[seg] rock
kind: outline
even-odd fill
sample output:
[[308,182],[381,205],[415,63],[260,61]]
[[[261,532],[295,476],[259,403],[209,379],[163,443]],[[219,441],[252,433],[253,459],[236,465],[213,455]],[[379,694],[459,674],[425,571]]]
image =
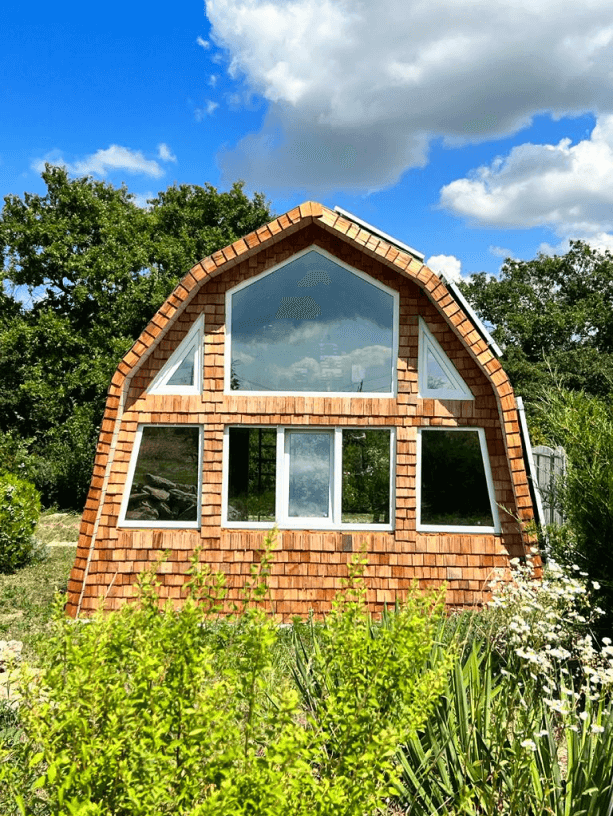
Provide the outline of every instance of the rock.
[[177,516],[177,520],[182,521],[197,521],[197,512],[195,504],[185,510],[179,515]]
[[134,492],[130,494],[129,502],[132,504],[138,503],[142,501],[146,501],[150,496],[150,494],[146,492]]
[[159,514],[157,510],[144,503],[136,510],[131,510],[126,513],[126,519],[131,520],[153,521],[159,519]]
[[175,483],[163,477],[152,474],[146,474],[145,478],[148,485],[152,485],[154,487],[168,490],[168,489],[176,487]]
[[170,493],[166,490],[159,488],[153,487],[149,485],[145,485],[143,489],[146,493],[150,494],[156,500],[161,502],[165,502],[170,498]]
[[238,521],[243,520],[243,516],[241,512],[236,508],[230,505],[228,505],[227,515],[228,521]]

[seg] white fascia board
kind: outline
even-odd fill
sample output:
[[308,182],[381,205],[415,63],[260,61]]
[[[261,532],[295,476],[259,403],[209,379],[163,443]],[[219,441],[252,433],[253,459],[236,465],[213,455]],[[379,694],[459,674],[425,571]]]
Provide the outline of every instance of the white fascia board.
[[386,233],[351,213],[335,205],[334,211],[339,214],[358,224],[393,245],[408,252],[418,260],[423,263],[425,255],[414,249],[403,242]]
[[517,397],[516,401],[522,439],[523,444],[529,471],[529,477],[532,483],[533,490],[532,491],[535,501],[535,507],[538,523],[541,528],[545,528],[546,524],[545,520],[545,516],[540,493],[537,474],[533,454],[525,413],[525,409],[522,397]]

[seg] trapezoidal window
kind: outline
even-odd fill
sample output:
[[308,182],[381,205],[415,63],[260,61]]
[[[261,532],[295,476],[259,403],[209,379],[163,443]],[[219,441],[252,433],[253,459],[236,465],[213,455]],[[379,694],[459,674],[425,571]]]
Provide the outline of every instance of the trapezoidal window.
[[345,394],[358,393],[375,396],[392,396],[395,392],[397,345],[398,294],[382,284],[333,258],[321,250],[312,248],[295,256],[291,260],[228,292],[226,304],[228,338],[226,360],[226,388],[228,392],[283,393]]
[[335,528],[359,528],[363,525],[391,527],[392,457],[393,432],[388,429],[340,429],[229,427],[226,436],[227,440],[225,502],[225,524],[236,527],[268,526],[276,521],[284,528],[328,529]]
[[138,429],[123,501],[120,524],[125,526],[152,527],[198,527],[200,518],[201,468],[201,430],[199,426],[183,425],[146,425]]
[[426,531],[492,532],[499,532],[499,521],[485,437],[484,429],[420,429],[418,433],[418,447],[417,528]]
[[150,385],[148,392],[152,394],[168,394],[178,395],[200,394],[202,389],[202,356],[204,333],[204,317],[201,315],[175,350]]
[[418,375],[419,393],[420,397],[433,398],[443,400],[474,400],[473,395],[451,361],[427,327],[423,319],[419,317],[419,346]]

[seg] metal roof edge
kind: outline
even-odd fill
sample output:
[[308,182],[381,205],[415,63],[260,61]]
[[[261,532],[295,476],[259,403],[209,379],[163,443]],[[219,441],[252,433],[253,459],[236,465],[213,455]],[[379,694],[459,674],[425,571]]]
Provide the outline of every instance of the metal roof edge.
[[403,242],[386,233],[341,207],[335,206],[333,211],[341,215],[358,224],[374,234],[382,238],[391,244],[408,252],[418,260],[423,263],[425,255],[414,249]]

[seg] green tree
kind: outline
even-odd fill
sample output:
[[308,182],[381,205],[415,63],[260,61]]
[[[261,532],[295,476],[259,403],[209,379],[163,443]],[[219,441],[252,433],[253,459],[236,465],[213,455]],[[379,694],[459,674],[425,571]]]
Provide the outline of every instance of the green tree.
[[171,187],[152,200],[148,209],[139,208],[125,186],[117,188],[89,177],[70,179],[65,169],[47,165],[42,175],[48,189],[44,195],[7,196],[0,218],[0,254],[4,279],[13,287],[26,287],[34,305],[27,309],[0,287],[0,432],[11,432],[28,441],[32,453],[40,459],[34,476],[46,502],[79,509],[85,499],[106,390],[116,365],[184,273],[198,260],[273,218],[261,193],[249,198],[237,182],[229,192],[218,192],[212,185]]
[[560,380],[565,387],[603,397],[610,396],[613,390],[613,257],[608,251],[600,252],[576,240],[565,255],[551,257],[540,254],[532,261],[506,260],[498,278],[482,273],[474,274],[471,283],[462,285],[464,293],[486,323],[493,326],[492,335],[504,351],[502,363],[510,377],[516,392],[535,402],[544,387]]

